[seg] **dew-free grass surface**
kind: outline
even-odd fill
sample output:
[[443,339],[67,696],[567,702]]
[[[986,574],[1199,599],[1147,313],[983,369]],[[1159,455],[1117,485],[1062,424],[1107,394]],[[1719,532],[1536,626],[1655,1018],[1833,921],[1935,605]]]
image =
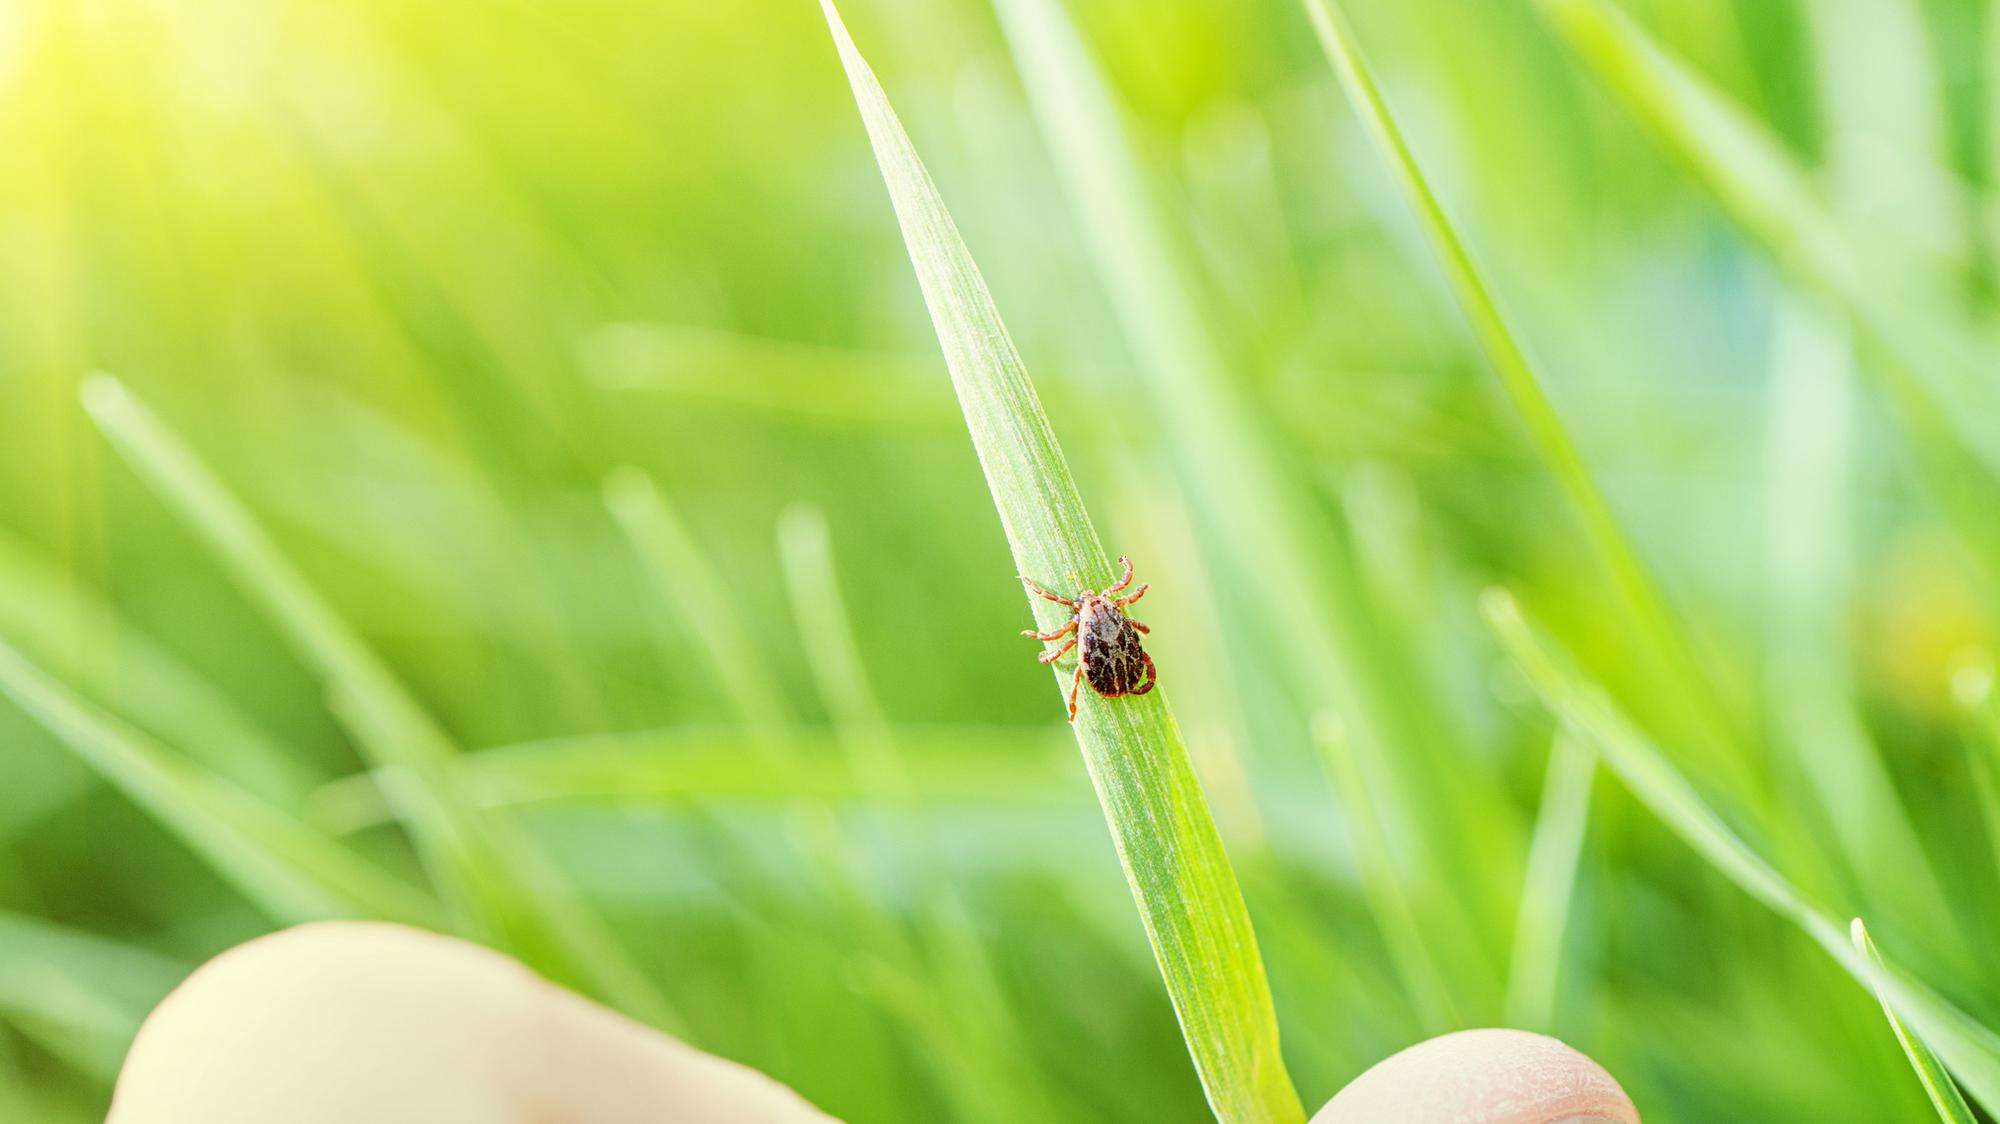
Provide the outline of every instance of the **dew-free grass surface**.
[[[0,771],[0,1120],[97,1121],[136,1019],[192,964],[291,919],[394,916],[484,940],[859,1120],[1188,1120],[1307,1113],[1371,1063],[1439,1029],[1510,1023],[1554,1032],[1608,1065],[1652,1121],[1925,1119],[1938,1114],[1884,1007],[1979,1109],[1993,1110],[2000,1002],[2000,754],[1991,684],[2000,553],[1995,521],[2000,35],[1977,0],[1577,0],[1219,5],[1177,0],[851,0],[840,8],[948,213],[991,309],[927,300],[883,175],[822,12],[798,1],[529,4],[25,2],[0,13]],[[1143,700],[1084,699],[1080,756],[1012,574],[1097,586],[1133,554],[1162,689]],[[1161,963],[1153,931],[1253,935],[1212,979]],[[1507,651],[1478,607],[1484,588],[1510,589],[1524,622]],[[1857,951],[1840,921],[1862,916],[1888,967]]]

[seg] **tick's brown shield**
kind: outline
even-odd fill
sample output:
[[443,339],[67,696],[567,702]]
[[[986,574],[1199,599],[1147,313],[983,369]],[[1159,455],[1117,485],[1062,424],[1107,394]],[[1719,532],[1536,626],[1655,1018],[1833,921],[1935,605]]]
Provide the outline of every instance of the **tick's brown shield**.
[[1106,601],[1096,600],[1083,605],[1080,615],[1080,650],[1085,679],[1099,695],[1114,696],[1146,693],[1152,686],[1152,666],[1142,646],[1140,635],[1121,611]]

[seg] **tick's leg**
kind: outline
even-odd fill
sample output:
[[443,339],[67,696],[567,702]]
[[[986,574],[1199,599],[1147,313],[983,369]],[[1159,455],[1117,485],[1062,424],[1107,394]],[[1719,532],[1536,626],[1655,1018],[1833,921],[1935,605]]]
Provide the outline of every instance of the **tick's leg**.
[[1074,630],[1078,627],[1077,619],[1073,617],[1066,623],[1057,629],[1047,632],[1039,632],[1032,629],[1023,630],[1023,635],[1042,641],[1055,640]]
[[1078,665],[1073,675],[1072,682],[1068,697],[1068,713],[1069,721],[1074,722],[1076,714],[1077,698],[1083,674],[1082,660],[1078,660]]
[[1121,608],[1139,600],[1149,590],[1149,583],[1142,583],[1134,592],[1112,602],[1117,606]]
[[1143,695],[1151,691],[1156,686],[1157,675],[1153,660],[1149,654],[1142,653],[1146,675],[1143,685],[1128,693],[1134,696]]
[[1072,637],[1058,649],[1051,651],[1045,651],[1038,656],[1039,663],[1052,663],[1077,645],[1077,637]]
[[1127,617],[1127,623],[1142,634],[1149,634],[1150,630],[1149,626],[1137,620]]
[[1045,589],[1031,579],[1023,575],[1018,575],[1020,579],[1029,590],[1035,594],[1048,600],[1074,608],[1078,603],[1075,601],[1055,594]]
[[1125,588],[1129,585],[1133,577],[1133,566],[1128,557],[1120,556],[1119,561],[1123,569],[1123,575],[1116,583],[1104,590],[1104,594],[1108,596]]

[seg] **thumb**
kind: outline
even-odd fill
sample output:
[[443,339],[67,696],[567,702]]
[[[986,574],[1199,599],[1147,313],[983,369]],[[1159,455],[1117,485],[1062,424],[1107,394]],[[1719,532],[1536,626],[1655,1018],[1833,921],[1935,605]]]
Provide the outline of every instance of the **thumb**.
[[1452,1033],[1414,1045],[1375,1065],[1342,1090],[1312,1119],[1314,1124],[1639,1124],[1638,1111],[1612,1076],[1588,1057],[1554,1038],[1517,1030],[1481,1029]]
[[195,972],[145,1022],[120,1075],[107,1124],[239,1124],[283,1120],[291,1124],[458,1122],[504,1124],[548,1121],[821,1124],[830,1120],[788,1089],[752,1070],[695,1049],[556,987],[499,953],[462,941],[387,924],[325,923],[287,930],[231,949]]

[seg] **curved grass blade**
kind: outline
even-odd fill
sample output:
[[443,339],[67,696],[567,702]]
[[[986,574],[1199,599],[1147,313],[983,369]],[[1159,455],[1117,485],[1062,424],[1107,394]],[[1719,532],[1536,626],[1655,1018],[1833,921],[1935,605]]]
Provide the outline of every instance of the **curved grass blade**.
[[[1885,1016],[1933,1106],[1946,1124],[1975,1124],[1975,1118],[1949,1074],[1923,1040],[1912,1032],[1898,1015],[1888,996],[1877,992]],[[1850,935],[1856,949],[1878,966],[1884,963],[1862,920],[1858,917],[1851,920]]]
[[1990,388],[1975,335],[1938,318],[1937,309],[1905,299],[1902,285],[1886,283],[1864,262],[1795,159],[1744,110],[1696,76],[1617,9],[1598,0],[1539,0],[1539,9],[1579,58],[1706,184],[1727,211],[1793,278],[1838,302],[1874,354],[1867,368],[1910,430],[1927,485],[1951,506],[1963,530],[1986,541],[1991,486],[2000,472],[2000,438],[1978,421],[1989,414],[1978,397]]
[[[921,949],[945,970],[930,974],[932,1001],[922,1005],[944,1017],[932,1017],[908,1000],[895,1005],[941,1059],[940,1071],[953,1075],[961,1111],[985,1119],[1070,1119],[1079,1115],[1056,1106],[1043,1076],[1029,1062],[1028,1038],[999,983],[961,894],[934,857],[941,839],[925,831],[911,850],[909,875],[921,898]],[[909,767],[867,674],[841,591],[826,520],[819,508],[800,502],[782,512],[776,535],[790,599],[810,668],[847,756],[847,771],[881,817],[913,802],[917,790]],[[904,977],[914,976],[921,965],[912,962]]]
[[1498,994],[1497,974],[1485,971],[1480,915],[1505,908],[1497,895],[1483,902],[1495,882],[1478,827],[1504,816],[1487,786],[1437,783],[1437,778],[1460,776],[1456,731],[1437,719],[1438,705],[1404,630],[1384,610],[1353,556],[1353,544],[1329,514],[1236,376],[1212,312],[1110,83],[1061,0],[995,0],[994,6],[1035,116],[1081,226],[1094,266],[1163,425],[1163,446],[1189,499],[1219,586],[1229,590],[1231,608],[1248,608],[1272,640],[1274,673],[1290,678],[1303,706],[1276,721],[1278,730],[1306,732],[1318,712],[1339,714],[1351,750],[1382,804],[1411,809],[1427,802],[1451,808],[1447,814],[1408,821],[1415,829],[1394,839],[1414,855],[1422,891],[1409,899],[1454,976],[1455,992],[1475,1004]]
[[1588,818],[1597,757],[1564,730],[1553,739],[1524,879],[1507,984],[1506,1011],[1509,1026],[1546,1031],[1551,1028],[1562,950]]
[[[712,801],[763,803],[780,806],[807,800],[829,804],[870,803],[917,809],[955,805],[1069,806],[1078,795],[1067,767],[1068,746],[1051,731],[956,725],[898,729],[898,744],[908,754],[908,790],[892,794],[857,778],[841,758],[845,737],[809,729],[790,732],[779,752],[759,751],[758,735],[737,727],[676,727],[607,734],[583,734],[466,752],[457,765],[469,799],[490,807],[648,803],[695,808]],[[346,834],[394,819],[383,790],[385,778],[370,770],[321,785],[306,801],[304,817],[332,834]]]
[[274,922],[288,924],[325,919],[367,917],[434,925],[438,915],[432,903],[419,892],[214,773],[186,759],[86,702],[5,643],[0,641],[0,689],[98,774],[189,846]]
[[606,505],[647,564],[646,571],[658,587],[663,600],[687,616],[700,641],[691,646],[705,655],[742,721],[773,742],[791,722],[792,708],[751,641],[739,615],[730,609],[734,602],[688,530],[653,480],[635,468],[625,467],[613,471],[605,480],[603,492]]
[[317,781],[313,770],[249,718],[229,697],[119,616],[103,598],[70,576],[62,574],[20,542],[0,532],[0,631],[14,647],[39,660],[54,676],[85,694],[109,701],[122,714],[184,750],[194,760],[280,807],[291,807]]
[[1959,710],[1961,733],[1974,792],[1995,873],[2000,874],[2000,775],[2000,724],[1995,723],[1993,707],[1995,668],[1991,653],[1980,649],[1963,654],[1952,676],[1953,699]]
[[360,750],[384,771],[392,804],[408,827],[440,893],[470,935],[498,944],[550,975],[664,1027],[679,1025],[670,1007],[611,935],[509,821],[484,814],[459,792],[450,766],[458,754],[448,737],[361,639],[297,572],[251,516],[197,457],[116,379],[99,373],[83,382],[82,399],[93,420],[140,474],[209,544],[244,591],[266,613],[298,654],[326,683],[338,717],[349,727]]
[[[907,987],[953,1009],[950,1015],[972,1015],[969,1004],[942,999],[916,946],[867,876],[858,844],[835,808],[800,792],[794,779],[824,764],[794,755],[798,728],[793,709],[768,664],[760,656],[730,590],[656,484],[639,470],[627,467],[612,472],[604,486],[605,502],[641,555],[662,599],[691,621],[698,638],[695,645],[708,659],[770,771],[781,775],[787,809],[804,834],[801,852],[850,918],[860,943],[880,959],[881,972],[907,980]],[[988,1120],[998,1104],[1013,1102],[1015,1110],[1046,1118],[1056,1118],[1037,1106],[1038,1089],[1016,1076],[982,1083],[980,1053],[972,1044],[984,1026],[938,1039],[920,1019],[909,1027],[915,1041],[923,1042],[951,1098],[954,1118]],[[850,782],[859,778],[851,759],[845,772]],[[853,738],[842,738],[842,748],[854,752]],[[816,602],[812,609],[823,612],[832,606]],[[894,795],[907,796],[907,783]]]
[[107,1082],[114,1077],[146,1014],[188,975],[189,966],[149,950],[14,913],[0,912],[0,1016],[84,1073]]
[[1896,1008],[1934,1047],[1983,1104],[2000,1107],[2000,1036],[1940,997],[1925,984],[1893,965],[1872,961],[1854,949],[1843,926],[1747,845],[1635,724],[1615,707],[1604,690],[1582,678],[1564,657],[1535,634],[1509,593],[1495,588],[1482,596],[1481,609],[1511,658],[1549,708],[1580,737],[1586,738],[1627,788],[1692,849],[1747,894],[1799,928],[1859,982],[1887,996]]
[[[1210,1107],[1224,1121],[1303,1121],[1304,1111],[1283,1067],[1271,997],[1245,906],[1162,691],[1143,696],[1081,701],[1075,733]],[[1034,390],[973,260],[877,80],[849,36],[830,0],[821,2],[896,212],[977,452],[1019,572],[1064,589],[1107,584],[1115,576]],[[1043,628],[1061,621],[1053,605],[1028,598]],[[1056,670],[1057,687],[1067,689],[1068,675]]]
[[1441,1034],[1464,1025],[1439,965],[1439,960],[1413,908],[1395,861],[1373,793],[1380,790],[1364,778],[1364,766],[1351,746],[1343,724],[1334,716],[1324,715],[1314,722],[1314,742],[1347,819],[1346,827],[1362,883],[1363,892],[1405,990],[1428,1034]]
[[897,748],[895,736],[864,669],[861,654],[839,586],[826,519],[818,507],[796,503],[781,514],[777,529],[779,552],[790,599],[809,668],[847,756],[848,768],[858,784],[884,806],[905,801],[915,794],[908,765]]
[[1453,292],[1493,370],[1522,419],[1535,446],[1565,494],[1591,546],[1611,578],[1621,602],[1660,665],[1676,678],[1683,694],[1701,705],[1683,709],[1700,722],[1698,749],[1703,770],[1725,778],[1732,791],[1748,794],[1756,790],[1742,755],[1733,751],[1728,710],[1696,659],[1690,639],[1676,619],[1664,593],[1634,547],[1567,428],[1561,420],[1480,271],[1416,161],[1359,50],[1353,31],[1335,0],[1303,0],[1317,34],[1363,124],[1403,192],[1442,263]]
[[1794,770],[1824,813],[1838,851],[1871,909],[1888,916],[1926,919],[1925,928],[1958,965],[1973,962],[1944,892],[1879,750],[1863,721],[1847,661],[1854,646],[1843,609],[1850,602],[1853,547],[1848,495],[1853,489],[1853,380],[1846,336],[1800,302],[1787,302],[1777,322],[1768,432],[1770,578],[1763,600],[1768,612],[1767,691],[1778,751],[1792,756]]

